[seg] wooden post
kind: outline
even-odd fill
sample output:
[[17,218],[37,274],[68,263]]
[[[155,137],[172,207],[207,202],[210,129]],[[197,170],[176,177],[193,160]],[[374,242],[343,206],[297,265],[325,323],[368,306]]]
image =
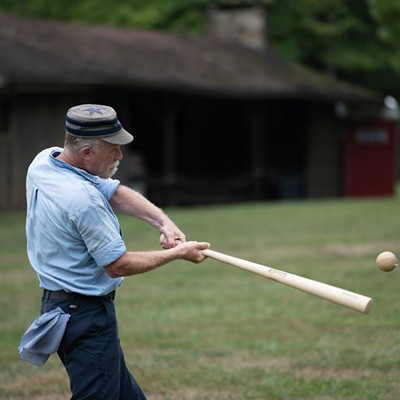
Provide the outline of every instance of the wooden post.
[[265,143],[264,139],[265,117],[259,108],[255,107],[250,110],[250,129],[251,145],[250,149],[251,153],[251,172],[253,184],[253,200],[261,200],[264,196],[264,190],[265,184],[264,180],[265,174]]
[[176,153],[177,149],[176,130],[176,102],[170,98],[166,100],[163,118],[163,142],[164,146],[163,161],[164,178],[166,186],[166,201],[167,205],[171,206],[176,204],[176,186],[177,182],[176,169]]

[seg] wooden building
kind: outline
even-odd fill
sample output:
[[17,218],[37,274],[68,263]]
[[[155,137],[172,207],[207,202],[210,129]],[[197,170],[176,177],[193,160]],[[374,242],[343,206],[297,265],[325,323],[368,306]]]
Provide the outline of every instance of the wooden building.
[[63,144],[65,112],[70,106],[83,103],[103,103],[115,107],[123,124],[135,137],[135,141],[124,149],[125,158],[118,173],[121,180],[145,192],[150,199],[161,205],[171,205],[297,198],[346,196],[345,135],[349,115],[362,115],[362,120],[381,118],[381,100],[368,91],[283,60],[257,41],[254,46],[235,40],[210,36],[197,38],[147,30],[77,24],[0,15],[0,164],[2,172],[0,179],[0,208],[23,208],[25,204],[25,178],[27,167],[35,155],[43,148]]

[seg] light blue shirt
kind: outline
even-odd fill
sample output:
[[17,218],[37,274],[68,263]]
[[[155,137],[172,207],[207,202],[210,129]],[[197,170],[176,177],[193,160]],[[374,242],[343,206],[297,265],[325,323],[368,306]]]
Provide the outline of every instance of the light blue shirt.
[[119,222],[110,205],[109,201],[120,184],[119,180],[99,178],[55,158],[63,149],[54,147],[43,151],[37,155],[29,167],[26,181],[27,209],[26,231],[28,259],[38,275],[40,287],[54,291],[61,290],[95,296],[108,294],[122,284],[123,278],[111,278],[103,268],[115,261],[127,251],[122,237]]

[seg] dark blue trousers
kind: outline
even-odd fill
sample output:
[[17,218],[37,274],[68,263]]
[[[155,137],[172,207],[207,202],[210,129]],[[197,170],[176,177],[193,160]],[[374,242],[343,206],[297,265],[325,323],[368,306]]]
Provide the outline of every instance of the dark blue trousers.
[[72,395],[71,400],[147,400],[141,389],[127,368],[119,341],[116,315],[113,300],[105,298],[81,298],[64,300],[42,299],[41,314],[57,307],[61,307],[65,312],[71,314],[66,331],[59,348],[58,354],[69,376]]

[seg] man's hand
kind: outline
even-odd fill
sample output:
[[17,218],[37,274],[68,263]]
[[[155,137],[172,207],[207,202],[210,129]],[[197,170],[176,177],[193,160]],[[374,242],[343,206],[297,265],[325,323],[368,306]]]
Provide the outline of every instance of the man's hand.
[[207,242],[202,242],[190,241],[182,243],[176,246],[177,251],[179,249],[181,255],[181,259],[195,263],[201,263],[206,258],[202,251],[208,249],[211,245]]
[[167,249],[175,247],[180,244],[186,242],[186,236],[181,232],[173,232],[175,233],[169,236],[170,239],[168,240],[166,235],[163,233],[161,233],[159,241],[160,244],[163,249]]

